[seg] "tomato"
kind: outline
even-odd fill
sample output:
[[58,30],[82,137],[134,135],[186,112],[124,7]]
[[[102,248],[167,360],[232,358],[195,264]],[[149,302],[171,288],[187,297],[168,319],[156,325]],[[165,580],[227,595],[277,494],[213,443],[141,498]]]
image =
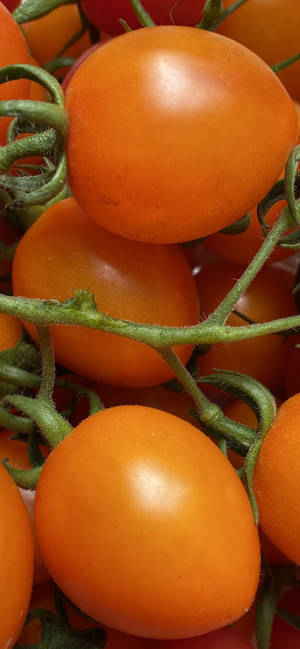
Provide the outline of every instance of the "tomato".
[[149,645],[149,649],[153,646],[153,649],[252,649],[252,647],[247,640],[243,638],[229,628],[224,628],[204,635],[186,640],[168,641],[158,641]]
[[162,411],[141,406],[120,406],[105,410],[85,420],[52,452],[44,466],[38,485],[35,511],[39,546],[51,575],[69,598],[87,614],[118,630],[147,637],[162,638],[182,638],[207,632],[230,623],[242,615],[252,602],[256,590],[259,572],[259,542],[248,498],[242,484],[231,465],[211,440],[189,423]]
[[300,393],[288,399],[279,409],[276,418],[263,443],[256,466],[254,478],[254,486],[259,509],[261,526],[271,541],[290,559],[298,565],[300,561],[300,509],[299,505],[300,499],[299,481],[300,469],[299,436],[300,414]]
[[285,379],[285,386],[288,398],[289,397],[300,392],[300,372],[299,368],[300,354],[300,348],[296,346],[300,344],[300,335],[295,335],[288,337],[285,343],[285,365],[284,369]]
[[22,326],[19,320],[9,315],[0,312],[0,352],[9,349],[13,348],[18,342],[21,336],[22,332]]
[[2,0],[2,3],[6,6],[9,11],[13,11],[20,3],[20,0]]
[[[102,30],[110,34],[124,34],[124,29],[120,23],[119,18],[125,19],[132,29],[140,28],[141,26],[128,0],[110,0],[109,8],[105,0],[81,0],[82,7],[86,14],[92,22]],[[174,0],[143,0],[143,6],[146,11],[150,13],[152,19],[157,25],[165,24],[188,25],[192,26],[199,23],[202,16],[205,0],[182,0],[174,4]]]
[[[243,44],[255,52],[271,66],[299,53],[300,4],[294,0],[248,0],[220,25],[218,32]],[[290,94],[295,100],[300,101],[300,86],[299,82],[300,68],[300,60],[278,74]],[[233,0],[223,0],[224,10],[233,4]]]
[[[18,295],[64,300],[73,296],[73,289],[92,289],[100,310],[113,316],[140,322],[175,325],[181,326],[196,323],[199,318],[199,302],[193,276],[182,252],[178,247],[153,246],[128,241],[101,229],[82,212],[72,198],[55,204],[26,232],[19,245],[14,259],[13,272],[14,293]],[[52,328],[56,360],[73,371],[96,380],[119,385],[150,385],[162,383],[172,377],[172,372],[156,351],[142,344],[114,335],[80,327],[61,326]],[[187,362],[192,350],[192,345],[178,347],[178,352],[183,362]]]
[[27,612],[32,586],[33,564],[33,542],[30,522],[22,499],[16,485],[3,466],[0,466],[0,514],[1,526],[0,530],[1,562],[0,596],[1,602],[0,625],[0,647],[4,649],[10,649],[14,644],[22,627]]
[[[199,356],[198,367],[200,375],[205,375],[212,372],[213,368],[228,369],[248,374],[260,381],[273,390],[280,389],[283,379],[284,351],[283,338],[279,335],[269,335],[238,342],[217,344],[213,346],[207,354]],[[236,309],[257,323],[288,316],[297,312],[292,292],[293,286],[293,274],[282,268],[276,268],[267,267],[262,270],[236,304]],[[226,295],[244,269],[240,266],[226,262],[218,262],[203,270],[196,277],[203,313],[206,316],[212,312]],[[243,320],[232,313],[227,320],[227,324],[234,326],[247,326]]]
[[[223,259],[242,265],[248,265],[261,246],[264,240],[264,236],[257,215],[256,207],[251,210],[251,220],[248,229],[244,232],[237,235],[231,235],[219,233],[214,234],[209,237],[203,242],[205,247],[214,254]],[[266,263],[272,263],[277,262],[295,254],[294,250],[276,246]],[[283,208],[286,204],[286,201],[280,201],[271,207],[266,220],[271,227],[277,220]]]
[[82,53],[76,60],[74,64],[71,67],[64,78],[62,85],[64,91],[65,93],[71,79],[84,60],[97,49],[105,43],[107,39],[105,39],[98,43],[98,42],[93,45]]
[[187,27],[167,26],[138,30],[109,41],[87,58],[70,81],[66,95],[66,106],[71,121],[68,148],[70,186],[74,196],[86,213],[107,229],[128,238],[149,242],[172,243],[199,238],[221,229],[244,214],[263,197],[279,175],[297,138],[297,117],[291,100],[274,74],[252,53],[232,41],[210,32]]
[[[297,630],[283,620],[277,615],[275,615],[272,631],[270,647],[273,649],[298,649],[300,640],[300,631]],[[295,615],[300,616],[300,586],[296,585],[282,594],[278,602],[278,607],[286,611]]]
[[[29,54],[24,37],[19,27],[13,19],[11,15],[4,5],[0,1],[0,41],[2,44],[0,56],[0,67],[18,63],[30,63]],[[0,84],[0,101],[14,99],[24,99],[28,97],[29,87],[29,81],[22,79],[8,83]],[[0,117],[0,145],[6,144],[6,130],[11,118]]]
[[[30,22],[25,23],[21,26],[26,36],[32,54],[42,65],[53,59],[64,46],[81,28],[81,22],[78,9],[76,5],[63,5],[41,18]],[[87,31],[84,35],[63,53],[63,57],[77,57],[92,44]]]

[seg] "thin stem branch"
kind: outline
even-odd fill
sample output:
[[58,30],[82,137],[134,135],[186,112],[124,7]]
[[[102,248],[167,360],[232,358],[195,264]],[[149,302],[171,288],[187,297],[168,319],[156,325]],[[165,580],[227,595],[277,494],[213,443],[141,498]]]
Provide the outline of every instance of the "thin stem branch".
[[55,380],[55,362],[51,336],[50,327],[46,326],[44,327],[38,327],[42,366],[42,377],[38,394],[38,399],[45,401],[53,405],[52,397]]

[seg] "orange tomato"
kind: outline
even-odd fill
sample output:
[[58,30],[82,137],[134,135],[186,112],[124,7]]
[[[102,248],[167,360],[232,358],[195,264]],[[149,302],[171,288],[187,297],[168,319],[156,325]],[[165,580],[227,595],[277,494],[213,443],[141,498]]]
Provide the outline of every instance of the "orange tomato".
[[0,625],[0,648],[10,649],[14,644],[19,634],[26,615],[32,587],[33,565],[33,541],[30,523],[22,498],[13,480],[4,468],[0,465],[0,514],[1,526],[0,530],[1,562],[0,596],[1,602]]
[[[198,367],[200,375],[205,375],[211,373],[213,368],[233,370],[247,374],[257,379],[273,390],[280,388],[283,380],[284,352],[283,338],[279,335],[269,335],[238,342],[217,344],[210,349],[207,354],[199,356]],[[292,315],[297,312],[292,292],[293,286],[293,274],[282,268],[266,267],[258,274],[249,287],[236,304],[236,309],[257,323]],[[202,307],[202,313],[206,316],[211,313],[225,296],[243,272],[243,267],[227,262],[218,262],[211,265],[198,274],[196,278]],[[237,315],[231,314],[227,320],[227,324],[234,326],[249,326]]]
[[18,342],[21,336],[22,332],[22,326],[19,320],[9,315],[0,312],[0,352],[9,349],[13,348]]
[[[63,47],[81,28],[81,22],[77,5],[64,5],[52,11],[48,14],[36,20],[22,24],[22,26],[32,55],[43,65],[57,56],[56,55]],[[62,57],[77,57],[92,44],[91,43],[89,35],[87,31],[84,35],[63,53]]]
[[105,410],[87,419],[74,429],[51,454],[44,465],[38,485],[35,510],[38,542],[50,574],[70,599],[86,613],[105,624],[127,633],[157,638],[182,638],[208,632],[232,622],[241,616],[252,602],[258,582],[260,558],[258,536],[248,498],[243,486],[231,465],[211,440],[189,423],[162,411],[141,406],[120,406]]
[[[199,317],[199,302],[193,276],[182,252],[178,247],[154,246],[128,241],[101,229],[82,212],[73,199],[68,199],[53,206],[26,232],[19,245],[14,259],[13,272],[14,291],[16,295],[64,300],[73,296],[73,289],[91,289],[100,310],[112,316],[140,322],[175,325],[184,325],[196,323]],[[114,335],[81,327],[52,326],[53,340],[57,361],[72,370],[90,378],[108,383],[126,386],[159,384],[171,378],[172,372],[156,351],[145,345]],[[185,363],[191,354],[192,345],[178,347],[179,356]]]
[[210,32],[189,27],[168,26],[137,30],[108,41],[87,58],[70,81],[66,95],[66,105],[70,120],[68,147],[70,185],[74,196],[86,213],[103,227],[127,238],[148,242],[173,243],[194,239],[216,232],[242,216],[264,196],[278,177],[297,138],[297,118],[292,101],[276,77],[260,59],[237,43]]
[[260,523],[264,531],[277,548],[296,564],[300,564],[300,509],[299,505],[300,499],[300,465],[299,440],[300,412],[300,394],[298,393],[289,399],[279,408],[276,418],[263,443],[256,466],[254,478],[254,487],[259,509]]
[[[0,67],[18,63],[30,63],[29,54],[24,37],[20,29],[5,6],[0,1],[0,40],[1,44],[0,63]],[[28,98],[29,86],[29,81],[21,79],[8,83],[0,84],[0,100],[23,99]],[[0,145],[6,144],[6,131],[11,118],[0,117]]]
[[[241,43],[257,54],[270,65],[280,62],[299,53],[300,6],[299,2],[294,0],[248,0],[220,25],[218,32]],[[300,85],[299,81],[300,69],[300,60],[277,74],[294,100],[300,101]],[[223,0],[224,10],[233,4],[233,0]]]

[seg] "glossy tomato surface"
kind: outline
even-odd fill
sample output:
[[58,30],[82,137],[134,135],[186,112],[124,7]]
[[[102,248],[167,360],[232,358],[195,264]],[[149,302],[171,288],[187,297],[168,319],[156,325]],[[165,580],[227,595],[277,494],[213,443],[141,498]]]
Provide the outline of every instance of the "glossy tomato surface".
[[[204,375],[211,373],[214,368],[232,370],[248,374],[260,381],[273,390],[280,388],[283,382],[283,371],[285,354],[282,335],[270,335],[237,342],[217,344],[212,347],[208,353],[199,356],[198,364],[199,374]],[[240,312],[255,322],[263,322],[295,314],[297,310],[292,291],[293,287],[293,274],[282,268],[277,268],[266,267],[261,271],[238,301],[235,308]],[[243,272],[243,267],[227,262],[217,262],[201,271],[196,279],[201,303],[203,316],[207,317],[214,310],[229,291]],[[227,324],[233,326],[249,326],[238,316],[232,313],[227,320]]]
[[129,633],[156,638],[183,638],[214,630],[239,618],[251,604],[256,590],[259,572],[259,542],[248,497],[232,466],[213,443],[195,427],[174,416],[155,409],[138,406],[121,406],[108,409],[85,420],[52,452],[44,466],[38,485],[35,512],[39,545],[50,573],[69,598],[86,613],[112,627]]
[[[86,216],[72,199],[67,199],[48,210],[26,233],[19,245],[14,259],[13,272],[14,291],[16,295],[63,300],[74,296],[74,290],[88,289],[94,293],[99,310],[114,317],[140,322],[182,326],[196,323],[199,318],[199,301],[195,284],[192,274],[184,255],[178,247],[152,246],[129,241],[103,230]],[[80,327],[60,326],[52,328],[56,360],[72,370],[93,379],[118,385],[150,385],[162,383],[172,377],[172,372],[156,351],[144,345],[115,335]],[[192,345],[177,348],[183,362],[187,362],[192,350]]]
[[300,509],[299,505],[300,499],[300,463],[299,440],[300,412],[300,394],[298,393],[286,401],[279,409],[276,418],[263,443],[256,466],[254,480],[254,486],[259,509],[260,523],[264,531],[272,542],[290,559],[296,564],[300,564]]
[[1,576],[0,583],[1,610],[0,617],[0,647],[4,649],[11,649],[19,634],[26,615],[31,593],[33,573],[33,541],[30,523],[22,498],[13,480],[3,466],[0,466],[0,546],[2,550],[1,555],[0,572]]
[[[227,18],[218,29],[219,32],[243,44],[255,52],[271,66],[299,53],[300,3],[296,0],[259,0],[248,0]],[[300,70],[300,60],[277,74],[294,100],[300,101],[300,84],[299,80]],[[233,0],[223,0],[224,10],[233,4]]]
[[[109,6],[106,0],[81,0],[82,6],[86,14],[93,23],[106,33],[113,34],[124,34],[124,27],[119,23],[119,18],[124,19],[132,29],[137,29],[141,27],[141,23],[138,20],[128,0],[110,0]],[[182,0],[174,3],[174,0],[143,0],[143,8],[150,14],[153,21],[158,25],[166,24],[187,25],[193,26],[200,22],[203,12],[203,7],[206,0]]]
[[21,322],[17,319],[9,315],[0,312],[0,352],[9,349],[13,348],[19,341],[21,337],[22,331],[22,327]]
[[[23,35],[19,27],[14,20],[6,7],[0,1],[0,41],[2,45],[0,56],[0,67],[18,63],[30,63],[30,59],[28,49]],[[21,79],[19,80],[6,83],[0,85],[0,100],[20,99],[24,99],[28,97],[29,87],[29,81]],[[0,146],[6,143],[6,132],[10,119],[6,117],[0,117]]]
[[138,30],[109,41],[87,58],[72,78],[66,93],[66,106],[70,119],[70,133],[68,147],[70,185],[75,198],[86,212],[103,227],[127,238],[148,242],[173,243],[195,239],[217,231],[241,217],[263,197],[278,177],[296,140],[298,130],[296,113],[292,101],[276,77],[264,63],[243,46],[213,33],[188,27],[167,26]]

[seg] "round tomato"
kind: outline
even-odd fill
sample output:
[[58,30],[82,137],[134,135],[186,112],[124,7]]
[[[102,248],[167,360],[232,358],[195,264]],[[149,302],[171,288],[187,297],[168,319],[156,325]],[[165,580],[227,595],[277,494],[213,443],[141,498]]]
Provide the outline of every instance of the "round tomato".
[[[74,296],[73,289],[89,289],[93,292],[100,311],[115,317],[140,322],[182,326],[196,323],[199,318],[199,300],[191,271],[182,251],[178,247],[154,246],[128,241],[101,229],[82,212],[72,198],[55,204],[26,232],[19,245],[14,259],[13,280],[15,294],[30,297],[64,300]],[[57,361],[74,371],[93,379],[117,385],[152,385],[164,382],[172,376],[172,372],[156,351],[149,347],[122,337],[76,326],[57,326],[52,328],[54,346]],[[182,362],[187,362],[192,350],[192,345],[177,347]]]
[[[0,56],[0,67],[18,63],[30,63],[30,57],[24,37],[20,29],[5,6],[0,1],[0,41],[2,45]],[[28,98],[29,86],[29,81],[22,79],[8,83],[0,84],[0,100],[23,99]],[[0,145],[6,144],[6,132],[10,119],[5,117],[0,117]]]
[[243,46],[213,33],[188,27],[167,26],[138,30],[109,41],[87,58],[70,81],[66,95],[66,105],[70,120],[68,147],[70,185],[74,196],[86,213],[107,229],[128,238],[148,242],[171,243],[196,239],[221,229],[247,212],[265,195],[279,175],[297,138],[297,117],[292,101],[276,77],[264,63]]
[[2,3],[10,10],[8,11],[12,11],[20,4],[20,0],[2,0]]
[[[294,0],[249,0],[231,14],[220,26],[218,32],[239,42],[251,49],[271,66],[297,54],[299,50],[300,8],[300,3]],[[295,100],[300,101],[300,86],[299,82],[300,68],[300,61],[298,61],[282,71],[278,75],[290,94]],[[233,4],[234,0],[223,0],[224,10]]]
[[[26,36],[32,54],[42,65],[53,59],[64,46],[81,28],[81,22],[78,7],[74,4],[61,6],[41,18],[23,24],[22,27]],[[64,52],[62,56],[67,57],[77,57],[92,44],[89,35],[87,31],[85,34]]]
[[38,485],[35,511],[39,546],[48,568],[54,579],[71,600],[84,612],[110,626],[125,632],[152,638],[182,638],[207,632],[228,624],[241,616],[252,602],[258,582],[260,560],[258,536],[248,498],[243,486],[231,465],[211,440],[189,423],[162,411],[141,406],[120,406],[105,410],[85,420],[52,452],[44,466]]
[[[92,22],[102,30],[110,34],[124,34],[124,29],[119,20],[119,18],[125,19],[132,29],[137,29],[141,27],[141,24],[138,20],[128,0],[111,0],[108,7],[106,0],[81,0],[82,6],[86,14]],[[146,11],[150,13],[152,19],[157,25],[165,24],[188,25],[192,26],[199,23],[202,16],[205,0],[182,0],[178,3],[173,0],[143,0],[143,6]]]
[[13,348],[18,342],[21,336],[22,332],[22,326],[19,320],[9,315],[0,312],[0,352],[9,349]]
[[254,486],[259,509],[261,526],[271,541],[290,559],[298,565],[300,561],[300,484],[299,480],[300,468],[299,436],[300,416],[300,395],[299,393],[285,402],[279,409],[276,418],[263,443],[256,466],[254,478]]
[[0,466],[0,514],[1,526],[0,531],[1,561],[0,574],[1,572],[0,587],[1,610],[0,617],[0,647],[4,649],[10,649],[14,644],[19,634],[26,615],[32,587],[33,567],[33,542],[31,526],[25,506],[17,487],[3,466]]
[[[210,374],[214,368],[232,370],[248,374],[260,381],[273,390],[280,388],[283,380],[284,353],[283,337],[279,335],[268,335],[238,342],[216,344],[205,354],[198,357],[198,367],[200,375]],[[293,274],[282,268],[276,268],[266,267],[258,274],[249,287],[236,304],[236,309],[255,322],[263,322],[295,314],[297,310],[292,291],[293,287]],[[203,313],[205,317],[213,311],[233,286],[244,270],[243,267],[227,262],[219,262],[209,266],[197,275],[196,280],[198,287]],[[227,320],[227,324],[233,326],[248,326],[239,316],[231,314]]]

